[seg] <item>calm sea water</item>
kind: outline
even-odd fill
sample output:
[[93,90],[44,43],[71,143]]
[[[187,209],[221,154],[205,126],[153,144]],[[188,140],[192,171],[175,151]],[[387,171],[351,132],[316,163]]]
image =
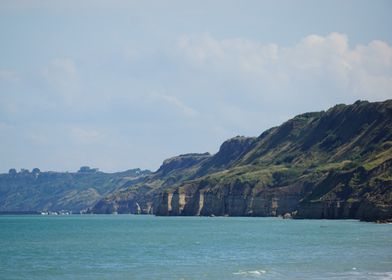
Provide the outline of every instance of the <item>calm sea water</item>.
[[284,220],[276,218],[243,218],[167,217],[121,215],[86,215],[79,216],[0,216],[0,279],[199,279],[392,279],[392,225],[380,225],[348,220],[343,221],[321,220]]

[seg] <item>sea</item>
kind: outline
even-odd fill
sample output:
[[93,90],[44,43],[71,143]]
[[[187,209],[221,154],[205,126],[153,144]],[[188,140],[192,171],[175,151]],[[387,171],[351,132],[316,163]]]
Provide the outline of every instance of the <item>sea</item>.
[[278,218],[218,217],[158,217],[146,215],[81,215],[59,216],[35,216],[0,216],[0,279],[191,279],[392,279],[392,225],[361,222],[354,220],[286,220]]

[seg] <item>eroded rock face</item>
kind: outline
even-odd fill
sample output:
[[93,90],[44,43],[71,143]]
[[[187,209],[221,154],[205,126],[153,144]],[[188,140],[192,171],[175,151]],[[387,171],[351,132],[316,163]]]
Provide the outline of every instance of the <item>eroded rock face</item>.
[[272,181],[264,187],[260,188],[260,181],[239,180],[236,175],[232,178],[217,180],[210,178],[186,182],[180,186],[164,190],[158,194],[150,196],[146,195],[141,196],[137,193],[131,196],[126,192],[127,196],[114,200],[106,206],[103,201],[99,207],[105,212],[132,213],[152,213],[157,215],[174,216],[187,216],[191,215],[210,216],[282,216],[292,213],[295,218],[334,219],[357,219],[369,221],[384,220],[390,219],[392,211],[391,203],[392,193],[392,181],[388,179],[392,171],[392,160],[388,160],[372,169],[367,170],[361,166],[347,170],[338,171],[334,170],[314,174],[304,171],[301,176],[293,175],[292,179],[284,177],[282,171],[276,172],[271,174]]
[[163,192],[160,199],[156,201],[158,211],[154,214],[163,215],[240,216],[282,216],[292,213],[294,218],[324,219],[358,219],[367,221],[386,220],[390,219],[392,211],[391,201],[392,197],[392,180],[388,179],[392,171],[392,160],[388,160],[374,169],[367,170],[362,167],[355,168],[345,171],[331,171],[319,176],[304,176],[300,177],[292,183],[284,186],[273,186],[260,189],[250,182],[237,180],[226,184],[216,183],[213,179],[209,182],[203,181],[196,181],[174,189]]
[[321,219],[358,219],[366,221],[373,221],[390,219],[392,212],[392,180],[389,178],[392,172],[392,160],[387,160],[382,164],[375,168],[370,170],[366,170],[361,167],[343,172],[331,172],[326,177],[313,187],[310,193],[307,194],[300,204],[298,209],[297,218]]
[[193,190],[179,188],[172,192],[166,192],[162,194],[161,200],[158,201],[159,205],[158,210],[155,214],[160,215],[181,215],[222,216],[226,215],[231,216],[277,216],[288,212],[292,212],[298,209],[299,202],[300,198],[297,185],[282,188],[278,188],[264,192],[253,192],[253,186],[237,182],[232,185],[215,186],[214,188],[204,188]]
[[352,202],[342,201],[336,200],[338,201],[325,201],[302,204],[299,208],[296,218],[315,219],[357,219],[365,221],[370,221],[385,220],[390,219],[392,209],[391,205],[368,203],[370,202]]

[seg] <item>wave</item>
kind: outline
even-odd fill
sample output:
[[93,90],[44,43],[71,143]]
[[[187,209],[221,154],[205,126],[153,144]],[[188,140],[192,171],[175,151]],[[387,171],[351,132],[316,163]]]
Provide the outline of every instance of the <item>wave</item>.
[[250,277],[259,277],[267,273],[266,272],[265,270],[255,270],[245,271],[241,270],[237,272],[232,273],[234,274],[232,275],[238,275]]

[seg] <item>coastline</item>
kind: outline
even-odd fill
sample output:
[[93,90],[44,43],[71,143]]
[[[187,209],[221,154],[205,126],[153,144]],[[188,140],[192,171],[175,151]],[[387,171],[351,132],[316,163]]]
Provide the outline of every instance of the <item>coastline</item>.
[[[350,220],[369,223],[380,224],[392,224],[392,219],[380,220],[375,220],[373,221],[350,218],[326,218],[298,217],[292,216],[288,217],[282,216],[241,216],[219,215],[163,215],[159,215],[144,213],[136,214],[138,213],[82,213],[60,214],[42,214],[45,212],[39,211],[0,211],[0,216],[57,216],[61,217],[66,216],[129,216],[140,216],[163,217],[171,218],[180,217],[195,217],[218,218],[273,218],[285,220],[313,220],[324,221],[322,220],[330,221],[339,220],[346,221],[350,221]],[[57,213],[56,211],[51,213]]]

